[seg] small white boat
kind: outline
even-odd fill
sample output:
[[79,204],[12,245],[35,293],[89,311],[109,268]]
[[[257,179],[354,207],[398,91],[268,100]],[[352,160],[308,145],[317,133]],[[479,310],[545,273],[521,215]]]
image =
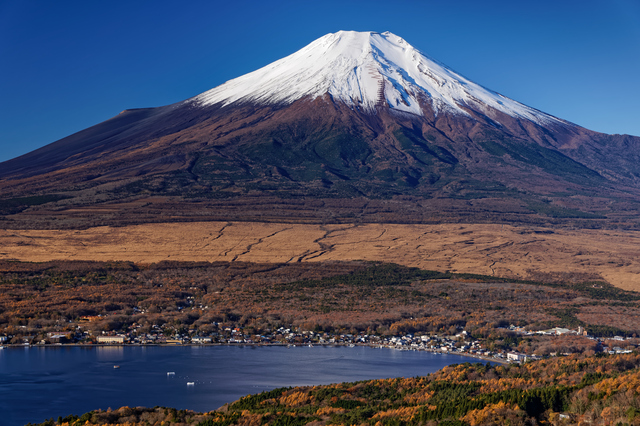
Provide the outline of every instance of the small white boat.
[[175,372],[167,372],[167,376],[174,376],[175,374]]
[[195,382],[187,382],[187,386],[194,386],[195,384]]

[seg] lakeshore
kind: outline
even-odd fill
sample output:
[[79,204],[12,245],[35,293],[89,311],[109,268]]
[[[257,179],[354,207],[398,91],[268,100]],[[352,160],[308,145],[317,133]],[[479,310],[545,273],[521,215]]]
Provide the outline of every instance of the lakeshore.
[[253,347],[257,348],[264,347],[301,347],[305,346],[314,347],[366,347],[374,349],[385,349],[399,351],[405,351],[426,352],[439,355],[454,355],[484,361],[506,365],[512,363],[502,357],[496,356],[487,356],[460,351],[453,351],[451,352],[428,348],[410,348],[380,345],[360,344],[355,345],[335,343],[329,344],[300,345],[281,343],[209,343],[205,344],[199,343],[153,343],[145,344],[135,343],[113,344],[77,343],[68,343],[64,344],[53,344],[13,345],[5,346],[0,349],[35,348],[51,348],[72,347],[93,348],[126,347],[174,347],[178,346],[185,347],[219,347],[223,346],[238,347]]

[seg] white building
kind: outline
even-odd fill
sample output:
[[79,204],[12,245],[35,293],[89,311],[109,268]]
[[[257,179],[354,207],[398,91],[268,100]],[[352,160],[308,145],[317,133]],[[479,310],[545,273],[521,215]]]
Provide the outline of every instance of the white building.
[[117,344],[121,344],[125,343],[125,336],[97,336],[97,343]]
[[524,354],[512,352],[511,352],[507,354],[507,359],[508,361],[519,362],[523,362],[527,361],[527,356]]
[[212,343],[212,338],[210,337],[202,337],[196,336],[198,337],[194,337],[191,339],[193,343],[203,344],[208,343]]

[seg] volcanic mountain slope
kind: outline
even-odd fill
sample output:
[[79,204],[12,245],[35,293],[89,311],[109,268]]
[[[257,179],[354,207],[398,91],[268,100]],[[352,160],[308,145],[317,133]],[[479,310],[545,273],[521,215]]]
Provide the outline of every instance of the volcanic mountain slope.
[[159,108],[128,110],[109,120],[0,165],[0,210],[17,225],[50,215],[133,222],[153,220],[238,219],[425,222],[446,220],[539,222],[555,218],[610,220],[626,223],[635,216],[640,198],[640,137],[599,134],[543,113],[482,87],[429,58],[392,33],[338,32],[318,39],[296,53],[183,102]]

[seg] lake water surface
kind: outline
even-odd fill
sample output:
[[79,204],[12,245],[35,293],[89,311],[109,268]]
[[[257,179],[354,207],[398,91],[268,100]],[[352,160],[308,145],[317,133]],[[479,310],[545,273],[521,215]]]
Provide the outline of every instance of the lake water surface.
[[14,426],[74,414],[79,415],[95,409],[118,408],[122,406],[164,406],[206,412],[216,409],[243,396],[286,386],[316,385],[379,378],[419,376],[436,371],[449,364],[474,361],[468,357],[365,347],[328,347],[236,346],[66,347],[40,347],[4,348],[0,353],[0,425]]

